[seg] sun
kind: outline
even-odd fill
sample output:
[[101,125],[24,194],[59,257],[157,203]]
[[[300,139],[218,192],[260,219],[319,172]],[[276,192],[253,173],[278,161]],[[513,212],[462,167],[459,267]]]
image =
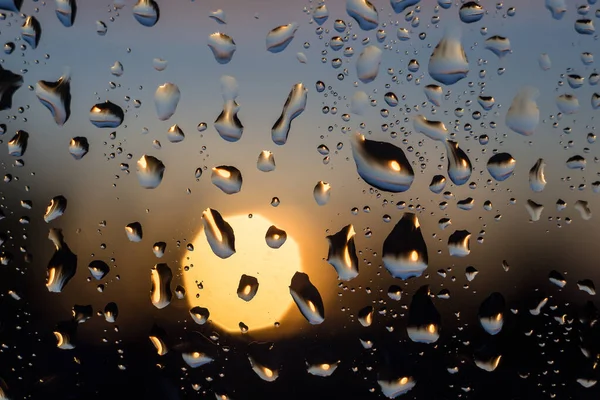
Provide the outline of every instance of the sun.
[[[293,238],[285,233],[285,227],[278,226],[263,216],[255,214],[251,217],[247,215],[223,216],[224,220],[232,227],[235,235],[235,253],[224,259],[217,256],[212,251],[202,226],[193,241],[194,251],[187,254],[181,262],[185,265],[194,265],[183,276],[183,282],[186,289],[189,306],[207,308],[210,314],[209,321],[230,332],[241,332],[240,323],[248,327],[250,331],[271,328],[285,316],[294,304],[289,288],[291,279],[297,271],[302,271],[300,248]],[[269,229],[271,241],[275,235],[280,244],[281,237],[285,235],[285,242],[278,248],[267,244],[266,236]],[[258,281],[258,290],[254,289]],[[274,234],[273,225],[277,228]]]

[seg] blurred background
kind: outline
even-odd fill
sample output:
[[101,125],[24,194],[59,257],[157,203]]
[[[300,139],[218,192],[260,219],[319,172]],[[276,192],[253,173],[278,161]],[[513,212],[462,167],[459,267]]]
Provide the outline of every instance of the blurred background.
[[[595,125],[600,106],[597,63],[599,5],[593,0],[572,2],[558,0],[473,3],[441,0],[221,1],[68,1],[1,0],[0,35],[4,44],[0,75],[2,196],[0,292],[0,398],[106,399],[133,396],[156,399],[385,398],[444,399],[597,398],[599,337],[594,282],[599,282],[596,214],[600,189]],[[366,165],[381,179],[367,182],[358,174],[354,134],[401,148],[415,174],[408,191],[386,191],[385,180],[395,178],[385,151],[370,153]],[[384,242],[396,225],[400,233],[390,239],[391,253],[407,264],[419,235],[404,228],[411,213],[416,215],[427,253],[427,270],[408,279],[394,278],[383,263]],[[469,179],[457,185],[449,176],[446,139],[456,142],[473,165]],[[216,210],[235,232],[235,254],[223,259],[210,245],[227,249],[223,224],[210,242],[202,224],[210,224],[206,209]],[[301,294],[298,305],[289,292],[295,272],[306,273],[323,302],[320,310],[313,295]],[[339,249],[347,262],[355,253],[358,275],[345,282],[328,261]],[[283,112],[284,119],[294,116],[285,145],[274,142],[271,131]],[[256,297],[246,302],[237,294],[242,274],[258,279]],[[355,234],[352,245],[331,248],[327,238],[351,224]],[[264,237],[271,224],[285,231],[288,240],[277,250],[268,246]],[[242,180],[220,178],[214,167],[235,166]],[[263,151],[272,152],[274,170],[265,173],[258,160]],[[137,161],[149,155],[162,162],[163,175]],[[435,191],[429,187],[436,174],[446,177],[446,187]],[[489,165],[490,157],[507,152],[512,161]],[[196,306],[211,312],[205,323],[191,312]],[[456,244],[452,234],[469,232],[468,244]],[[307,102],[289,93],[302,82]],[[167,264],[173,279],[168,287],[152,291],[169,280],[160,263]],[[539,158],[545,162],[543,173],[530,173]],[[321,180],[329,185],[328,196],[314,189]],[[108,101],[115,106],[96,113],[93,108]],[[421,117],[444,124],[418,125]],[[160,182],[153,188],[143,187],[148,178]]]

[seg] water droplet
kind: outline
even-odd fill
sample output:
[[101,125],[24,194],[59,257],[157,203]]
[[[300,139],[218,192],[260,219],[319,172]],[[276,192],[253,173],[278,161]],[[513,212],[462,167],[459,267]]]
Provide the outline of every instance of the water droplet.
[[352,150],[358,174],[370,185],[381,190],[392,192],[403,192],[409,189],[414,179],[414,172],[403,151],[399,148],[389,143],[370,140],[366,139],[363,135],[356,133],[353,138],[352,142]]
[[519,91],[514,98],[510,107],[506,115],[506,124],[509,128],[518,133],[527,136],[532,135],[539,123],[540,112],[536,102],[536,100],[539,95],[539,91],[533,87],[527,86],[519,90]]
[[469,66],[465,51],[462,45],[460,31],[456,30],[449,30],[436,46],[431,55],[428,66],[429,75],[435,80],[446,85],[451,85],[466,77],[469,71]]
[[322,377],[327,377],[332,375],[339,365],[339,360],[334,363],[330,363],[314,364],[311,365],[307,363],[307,372],[312,375]]
[[164,242],[156,242],[153,246],[152,250],[153,250],[154,255],[158,258],[162,258],[164,256],[166,249],[167,244]]
[[441,106],[441,104],[443,96],[443,92],[442,88],[438,85],[430,84],[431,85],[427,85],[424,89],[424,92],[427,98],[427,100],[436,106]]
[[169,350],[166,343],[167,336],[166,331],[162,328],[155,324],[154,324],[149,334],[149,339],[155,348],[156,351],[159,356],[162,356],[168,353]]
[[165,169],[165,165],[158,159],[152,156],[144,155],[137,161],[137,174],[140,185],[144,188],[149,189],[153,189],[159,186],[162,181]]
[[396,278],[406,279],[420,276],[428,265],[428,257],[426,244],[422,235],[419,222],[415,214],[411,213],[404,213],[402,217],[384,241],[383,248],[383,262],[385,267],[392,276]]
[[143,236],[142,225],[138,222],[134,222],[125,226],[125,231],[128,238],[131,242],[139,242],[141,241]]
[[268,229],[266,233],[265,238],[266,243],[270,248],[277,249],[281,247],[285,243],[287,239],[287,234],[284,230],[280,229],[273,225],[271,225]]
[[359,310],[357,317],[358,315],[358,320],[360,324],[364,327],[370,327],[373,321],[373,316],[374,310],[372,306],[367,306]]
[[472,166],[470,160],[464,151],[458,147],[458,143],[448,140],[446,143],[447,156],[448,160],[448,174],[450,178],[455,185],[463,185],[470,179],[472,171]]
[[574,208],[579,212],[582,219],[587,220],[591,219],[592,215],[592,213],[589,207],[588,206],[588,201],[578,200],[575,203]]
[[591,103],[592,107],[594,110],[600,108],[600,94],[596,93],[593,93],[591,99]]
[[470,231],[464,230],[457,230],[449,236],[448,243],[449,256],[464,257],[470,254],[470,250],[469,243],[471,235]]
[[23,2],[23,0],[1,0],[0,3],[0,9],[9,11],[18,12],[20,11],[21,6]]
[[369,98],[367,94],[363,91],[358,91],[354,93],[351,99],[350,110],[353,114],[362,115],[365,113],[368,108],[369,102]]
[[110,272],[110,268],[109,267],[104,261],[98,260],[94,260],[89,263],[88,268],[93,278],[97,280],[101,280]]
[[231,256],[235,253],[235,236],[231,225],[224,220],[219,212],[213,209],[207,208],[202,215],[202,221],[207,240],[214,254],[223,259],[225,259]]
[[153,66],[156,71],[162,71],[166,69],[168,65],[168,61],[164,59],[160,58],[154,58],[153,61]]
[[60,195],[52,198],[46,209],[44,216],[45,223],[48,223],[53,220],[63,215],[66,209],[67,205],[67,200],[64,196]]
[[0,66],[0,111],[10,109],[12,106],[12,97],[15,92],[22,86],[23,82],[22,76],[5,69]]
[[96,20],[96,31],[99,36],[105,36],[107,32],[107,25],[102,21],[98,20],[97,22]]
[[274,170],[276,166],[275,163],[273,154],[270,151],[264,150],[259,155],[257,162],[257,167],[260,171],[265,172],[270,172]]
[[556,99],[556,103],[558,108],[561,113],[569,115],[569,114],[573,114],[577,112],[579,108],[579,102],[576,96],[571,94],[561,94]]
[[330,198],[331,185],[323,181],[319,181],[314,188],[313,193],[315,200],[320,207],[327,204]]
[[356,253],[356,248],[354,240],[355,232],[352,224],[343,227],[337,234],[327,236],[329,247],[327,262],[334,267],[338,275],[338,279],[344,281],[348,281],[358,276],[358,259]]
[[66,73],[56,81],[45,81],[41,80],[37,82],[35,92],[38,99],[45,107],[49,109],[57,125],[62,126],[68,119],[70,115],[70,105],[71,101],[70,86],[70,77],[68,73]]
[[529,181],[532,191],[537,192],[542,192],[546,184],[545,174],[544,169],[545,171],[546,164],[544,160],[540,157],[529,172]]
[[446,185],[446,178],[442,175],[435,175],[432,179],[431,183],[430,183],[429,187],[432,192],[437,194],[441,193],[444,189]]
[[358,23],[361,29],[367,31],[377,28],[379,23],[378,18],[378,13],[376,8],[369,0],[346,0],[346,13]]
[[287,141],[292,121],[302,113],[306,106],[308,89],[301,83],[297,83],[292,88],[283,107],[282,113],[273,126],[271,132],[273,142],[278,145],[284,145]]
[[465,3],[460,7],[459,12],[459,16],[461,21],[465,23],[473,23],[478,21],[482,19],[485,13],[484,8],[479,4],[475,2],[472,1]]
[[315,286],[311,283],[307,274],[300,272],[296,272],[293,277],[289,286],[291,295],[299,310],[309,323],[314,325],[323,323],[325,317],[323,301],[320,294]]
[[545,0],[545,6],[550,12],[552,16],[555,20],[560,20],[566,14],[567,10],[566,0]]
[[65,322],[60,322],[57,326],[53,333],[57,341],[57,347],[62,350],[70,350],[75,348],[75,344],[73,342],[76,333],[77,325],[76,321],[69,321]]
[[213,358],[209,357],[207,354],[199,352],[182,352],[182,357],[186,364],[191,368],[197,368],[204,365],[212,362]]
[[587,293],[590,295],[594,295],[596,294],[595,290],[595,286],[592,280],[588,279],[584,279],[577,282],[578,289]]
[[213,167],[211,177],[211,182],[225,193],[228,194],[233,194],[238,193],[241,189],[243,181],[241,173],[238,169],[232,166],[228,166],[222,165],[223,166]]
[[189,312],[191,316],[195,323],[202,325],[206,323],[210,315],[209,310],[205,308],[197,306],[196,306],[192,308],[191,308]]
[[429,344],[434,343],[439,339],[439,329],[441,322],[441,317],[434,305],[431,299],[430,294],[429,287],[426,285],[419,288],[412,297],[408,315],[407,332],[409,337],[413,342]]
[[487,169],[490,174],[495,180],[499,181],[503,181],[510,177],[513,173],[516,166],[516,160],[508,153],[500,153],[492,156],[488,161],[487,165]]
[[579,155],[576,155],[571,157],[567,160],[566,164],[569,169],[578,169],[582,170],[585,169],[587,163],[585,158]]
[[170,304],[172,298],[172,294],[170,286],[173,275],[171,270],[167,264],[159,263],[154,266],[151,271],[151,279],[152,283],[151,294],[151,301],[154,306],[159,309],[164,308]]
[[575,21],[574,26],[575,31],[580,34],[585,35],[593,35],[595,32],[595,27],[592,19],[579,19]]
[[504,321],[503,317],[505,306],[505,300],[501,293],[494,292],[483,301],[479,309],[479,313],[478,313],[480,324],[487,333],[491,335],[497,335],[502,329]]
[[55,251],[47,266],[47,271],[46,286],[49,292],[61,292],[67,283],[72,279],[76,272],[77,266],[77,256],[72,253],[68,245],[64,242],[64,238],[61,229],[50,228],[48,237],[53,243],[55,247]]
[[110,323],[115,323],[119,313],[117,304],[113,302],[110,302],[105,306],[104,311],[104,316],[106,321]]
[[357,76],[360,81],[366,84],[375,80],[378,74],[383,55],[382,50],[376,46],[370,45],[363,49],[356,62],[356,66]]
[[321,5],[317,6],[313,12],[313,18],[316,23],[320,26],[324,24],[327,20],[329,17],[329,12],[327,8],[326,4],[319,4]]
[[56,0],[56,14],[60,22],[66,27],[70,27],[73,25],[76,14],[77,7],[75,1],[76,0]]
[[238,94],[238,84],[236,79],[232,76],[225,75],[221,77],[221,86],[224,103],[222,111],[215,121],[214,124],[216,130],[222,138],[229,142],[234,142],[239,140],[242,136],[244,127],[238,117],[239,105],[236,101]]
[[382,391],[383,395],[391,399],[395,399],[395,398],[408,392],[416,385],[416,381],[411,377],[401,377],[396,379],[390,380],[379,380],[377,381]]
[[221,9],[219,9],[210,13],[209,18],[213,19],[215,21],[219,24],[226,24],[226,17],[225,12]]
[[563,275],[559,272],[555,270],[552,270],[549,274],[549,278],[550,282],[559,287],[562,288],[567,284],[567,282]]
[[6,42],[4,46],[4,50],[5,54],[12,54],[15,49],[15,44],[12,42]]
[[549,55],[546,53],[541,53],[538,59],[538,62],[541,69],[545,71],[550,69],[551,67],[551,61]]
[[148,27],[152,27],[158,22],[160,15],[160,11],[157,3],[153,0],[138,0],[132,9],[134,17],[138,22],[144,26]]
[[27,16],[24,23],[21,27],[21,36],[24,41],[33,49],[37,47],[39,43],[42,31],[41,26],[38,20],[33,16]]
[[294,38],[294,36],[298,28],[298,24],[295,22],[286,25],[282,25],[274,28],[267,34],[266,41],[266,48],[269,52],[274,53],[278,53],[284,50],[290,43]]
[[501,58],[510,53],[511,51],[511,46],[510,41],[508,38],[501,36],[495,35],[485,40],[485,48],[493,52],[497,57]]
[[530,220],[534,222],[539,220],[544,209],[543,205],[537,203],[530,199],[529,198],[525,206],[528,213],[529,213],[530,219]]
[[172,83],[165,83],[157,87],[154,97],[154,100],[158,119],[162,121],[168,120],[175,112],[179,102],[181,94],[177,85]]
[[168,140],[172,143],[178,143],[184,140],[185,136],[184,132],[181,129],[176,123],[175,125],[171,126],[168,131],[167,134]]
[[444,141],[448,139],[449,133],[445,126],[443,122],[437,121],[427,120],[424,116],[419,114],[413,117],[413,123],[414,127],[418,132],[422,133],[429,138],[433,140],[440,141]]
[[208,41],[207,45],[211,50],[216,61],[220,64],[226,64],[230,62],[236,50],[237,46],[232,37],[220,32],[217,32],[210,35]]
[[417,4],[421,1],[419,0],[390,0],[390,3],[395,13],[400,13],[404,12],[407,8]]
[[107,100],[107,102],[95,104],[90,110],[89,117],[92,124],[99,128],[116,128],[122,124],[124,117],[124,113],[121,107]]
[[259,284],[258,280],[254,277],[243,274],[240,279],[237,291],[237,294],[239,298],[247,302],[252,300],[256,294],[259,288]]
[[21,157],[25,152],[27,148],[29,136],[28,132],[22,130],[18,130],[8,143],[8,154],[17,157]]

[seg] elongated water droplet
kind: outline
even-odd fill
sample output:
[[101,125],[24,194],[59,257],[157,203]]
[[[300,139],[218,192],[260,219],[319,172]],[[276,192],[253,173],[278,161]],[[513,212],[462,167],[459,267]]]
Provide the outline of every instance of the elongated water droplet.
[[579,212],[582,219],[587,220],[591,219],[592,217],[592,213],[588,205],[588,201],[578,200],[574,203],[574,208]]
[[158,118],[160,121],[168,120],[175,112],[179,102],[181,94],[177,85],[172,83],[165,83],[157,87],[154,97],[155,106]]
[[360,81],[366,84],[375,80],[378,74],[383,54],[382,50],[376,46],[370,45],[363,49],[356,62],[356,66],[357,76]]
[[552,270],[549,274],[549,278],[550,282],[559,287],[562,288],[567,284],[567,282],[563,275],[559,272],[555,270]]
[[269,52],[274,53],[278,53],[284,50],[291,42],[294,38],[296,32],[298,28],[298,24],[295,22],[286,25],[282,25],[274,28],[267,34],[266,41],[266,48]]
[[328,377],[332,375],[338,366],[340,361],[336,361],[338,362],[333,363],[311,364],[313,365],[307,363],[307,372],[312,375],[322,377]]
[[56,14],[60,22],[66,27],[70,27],[73,25],[76,15],[77,7],[76,0],[56,0]]
[[437,194],[441,193],[444,189],[446,185],[446,178],[442,175],[435,175],[432,179],[431,183],[430,183],[429,187],[432,192]]
[[488,161],[487,165],[487,169],[490,174],[495,180],[499,181],[503,181],[510,177],[513,173],[516,166],[516,160],[508,153],[500,153],[492,156]]
[[595,286],[592,280],[588,279],[584,279],[577,282],[578,289],[587,293],[590,295],[596,295]]
[[539,91],[533,87],[527,86],[520,89],[514,98],[506,115],[506,125],[515,132],[525,136],[529,136],[533,134],[539,122],[540,116],[540,112],[536,100],[539,95]]
[[153,246],[153,252],[157,258],[161,258],[164,254],[166,249],[166,243],[164,242],[156,242]]
[[450,140],[446,142],[447,157],[448,159],[448,175],[455,185],[463,185],[470,179],[472,172],[472,165],[469,158],[463,150],[459,148],[458,143]]
[[222,96],[224,101],[223,110],[214,122],[214,127],[222,138],[229,142],[237,142],[242,136],[244,127],[237,115],[240,107],[236,100],[238,93],[238,84],[236,79],[232,76],[223,75],[221,79]]
[[46,286],[49,292],[61,292],[67,283],[72,279],[76,272],[77,266],[77,256],[73,254],[69,247],[65,242],[61,229],[50,228],[48,237],[53,243],[55,247],[55,251],[47,266],[47,271]]
[[107,102],[95,104],[90,110],[89,118],[92,124],[99,128],[116,128],[122,124],[124,117],[124,113],[121,107],[107,100]]
[[280,229],[273,225],[271,225],[268,229],[266,233],[265,238],[266,243],[270,248],[277,249],[281,247],[285,243],[287,239],[287,234],[284,230]]
[[463,257],[469,255],[470,251],[469,245],[471,234],[468,230],[457,230],[452,234],[451,234],[448,240],[448,248],[450,256]]
[[311,325],[320,324],[324,321],[325,315],[323,302],[320,294],[315,286],[311,283],[307,274],[300,272],[296,272],[293,277],[289,286],[291,295],[299,310]]
[[443,122],[437,121],[428,120],[422,115],[418,115],[413,118],[413,124],[415,129],[429,138],[433,140],[440,141],[444,141],[448,139],[449,133],[445,126]]
[[434,305],[430,296],[429,286],[426,285],[419,288],[413,296],[409,308],[407,328],[407,332],[409,337],[413,342],[429,344],[434,343],[439,339],[439,333],[441,322],[441,317]]
[[138,0],[132,9],[134,17],[140,24],[147,27],[151,27],[155,25],[158,21],[160,16],[160,11],[157,3],[153,0]]
[[591,99],[591,105],[594,110],[599,109],[600,107],[600,94],[596,93],[593,93]]
[[273,171],[276,167],[273,154],[272,152],[265,150],[259,154],[259,156],[257,162],[257,167],[260,171],[265,172],[269,172]]
[[541,53],[538,59],[538,62],[541,69],[545,71],[550,69],[551,67],[551,61],[549,55],[546,53]]
[[465,276],[468,282],[469,282],[473,281],[479,272],[477,269],[472,266],[468,266],[465,270]]
[[252,357],[249,357],[249,361],[252,369],[262,380],[269,382],[274,382],[279,376],[279,371],[275,369],[269,368],[265,366],[258,363],[257,360]]
[[550,12],[552,16],[556,20],[560,20],[564,16],[567,11],[567,7],[566,0],[545,0],[545,6]]
[[372,306],[367,306],[359,310],[357,317],[358,315],[358,320],[360,324],[364,327],[368,327],[372,325],[373,319],[374,310]]
[[501,293],[494,292],[483,301],[479,309],[478,317],[481,325],[485,331],[491,335],[497,335],[502,329],[504,321],[504,317],[503,317],[505,306],[505,300]]
[[19,157],[25,154],[27,148],[29,136],[28,132],[21,130],[19,130],[11,139],[8,143],[8,154],[12,156]]
[[424,92],[427,98],[427,100],[436,106],[441,106],[441,104],[443,96],[443,92],[442,87],[438,86],[440,85],[431,84],[429,85],[428,85],[424,88]]
[[45,107],[49,109],[57,125],[62,126],[68,119],[70,115],[70,105],[71,101],[70,86],[70,78],[69,74],[65,74],[54,82],[41,80],[37,82],[35,90],[36,95],[39,100]]
[[396,94],[392,92],[388,92],[384,95],[384,99],[388,106],[392,107],[396,107],[398,104],[398,98]]
[[182,357],[186,364],[191,368],[197,368],[206,364],[210,363],[215,360],[206,354],[199,352],[182,352]]
[[587,162],[585,158],[580,155],[576,155],[571,157],[567,160],[566,164],[569,169],[577,169],[584,170],[586,166]]
[[291,90],[284,105],[282,112],[280,116],[273,126],[271,132],[273,142],[278,145],[284,145],[287,141],[292,121],[302,113],[306,106],[308,89],[301,82],[294,85]]
[[151,279],[152,283],[151,294],[151,301],[154,306],[159,309],[164,308],[170,304],[172,297],[171,286],[171,281],[173,276],[170,268],[167,264],[161,263],[154,266],[151,271]]
[[12,97],[15,92],[22,86],[23,82],[23,77],[8,70],[0,66],[0,111],[10,109],[12,106]]
[[369,102],[369,98],[367,94],[363,91],[358,91],[354,93],[351,99],[350,110],[353,114],[362,115],[365,113],[368,108]]
[[131,242],[139,242],[142,240],[143,234],[142,225],[138,222],[134,222],[125,226],[125,231],[128,238]]
[[105,306],[104,311],[104,316],[106,321],[110,323],[115,323],[118,316],[119,312],[117,304],[113,302],[110,302]]
[[67,200],[64,196],[60,195],[52,198],[46,209],[44,216],[45,223],[48,223],[53,220],[63,215],[66,209],[67,205]]
[[392,380],[379,380],[377,381],[382,391],[383,395],[390,399],[394,399],[410,391],[416,385],[416,381],[411,377],[402,377]]
[[247,302],[251,301],[257,293],[259,287],[259,283],[257,278],[247,275],[243,274],[240,279],[239,284],[237,290],[237,294],[239,298]]
[[241,173],[236,167],[223,165],[222,166],[214,167],[212,170],[211,178],[211,182],[225,193],[228,194],[233,194],[238,193],[241,189],[243,181]]
[[317,6],[313,12],[313,18],[316,23],[320,26],[324,23],[326,22],[329,17],[329,12],[327,8],[326,4],[322,4],[318,6]]
[[151,342],[154,346],[157,353],[160,356],[167,354],[169,350],[166,343],[167,337],[166,331],[162,328],[155,324],[154,324],[149,334],[149,338]]
[[216,61],[220,64],[225,64],[229,63],[232,59],[237,47],[232,37],[223,33],[217,32],[210,35],[208,41],[208,46],[211,50]]
[[338,279],[344,281],[348,281],[355,278],[359,274],[358,266],[359,262],[356,252],[356,248],[354,239],[355,231],[352,224],[343,227],[338,233],[326,237],[329,245],[329,249],[327,258],[327,262],[334,267],[338,275]]
[[233,229],[230,224],[226,222],[218,211],[208,208],[202,213],[202,221],[207,240],[214,254],[223,259],[225,259],[231,256],[236,252],[235,247],[235,237]]
[[101,280],[110,272],[110,268],[104,261],[98,260],[94,260],[89,263],[88,268],[93,278],[97,280]]
[[77,326],[77,321],[67,321],[58,323],[57,326],[53,332],[55,336],[57,343],[57,348],[64,350],[70,350],[76,348],[74,343],[76,334]]
[[320,180],[314,188],[313,193],[315,200],[320,207],[327,204],[330,198],[331,192],[331,186],[327,183]]
[[404,213],[402,217],[384,241],[383,246],[382,260],[386,269],[395,278],[400,278],[404,280],[413,277],[419,277],[428,266],[428,258],[427,247],[422,235],[419,222],[417,216],[412,213]]
[[0,0],[0,9],[15,12],[19,12],[22,4],[24,0]]
[[366,31],[374,29],[379,25],[377,8],[369,1],[367,0],[346,0],[346,13],[358,23],[360,28]]
[[485,13],[484,8],[479,4],[473,1],[464,3],[459,10],[459,16],[461,21],[465,23],[473,23],[478,21],[482,19]]
[[409,189],[414,179],[414,172],[409,162],[401,149],[389,143],[370,140],[366,139],[363,135],[356,133],[353,138],[352,143],[352,151],[358,174],[366,182],[370,185],[378,189],[390,192],[403,192]]
[[589,19],[579,19],[575,21],[574,26],[575,31],[580,34],[585,35],[593,35],[595,32],[595,28],[593,20]]
[[449,30],[446,34],[435,47],[429,60],[428,69],[429,75],[435,80],[446,85],[451,85],[466,77],[469,71],[469,66],[465,51],[462,45],[460,31],[456,30]]
[[35,17],[31,16],[27,16],[21,28],[21,36],[24,41],[33,49],[37,47],[39,43],[42,31],[41,26],[39,22]]
[[417,4],[421,1],[419,0],[390,0],[390,3],[395,13],[400,13],[404,12],[407,8]]
[[152,156],[144,155],[137,161],[137,174],[140,185],[144,188],[149,189],[153,189],[159,186],[164,176],[165,166],[162,161]]

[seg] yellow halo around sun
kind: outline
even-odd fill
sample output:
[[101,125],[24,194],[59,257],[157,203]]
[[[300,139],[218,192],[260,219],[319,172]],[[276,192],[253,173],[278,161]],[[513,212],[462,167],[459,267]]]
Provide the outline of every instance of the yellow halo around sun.
[[[190,308],[198,306],[208,309],[210,313],[209,321],[230,332],[240,332],[240,322],[246,325],[250,331],[273,327],[275,323],[280,321],[294,304],[289,289],[291,278],[298,271],[302,271],[300,248],[293,238],[288,235],[284,244],[279,249],[272,249],[266,244],[265,236],[269,226],[276,225],[264,217],[256,214],[250,219],[248,215],[224,216],[224,220],[230,224],[235,234],[235,254],[224,260],[213,254],[202,227],[192,243],[195,251],[187,254],[181,263],[194,266],[183,274],[183,281],[187,294],[187,298]],[[258,290],[254,298],[247,302],[238,297],[237,290],[242,274],[254,277],[258,280]],[[197,289],[200,283],[203,289]],[[284,226],[276,227],[285,230]]]

